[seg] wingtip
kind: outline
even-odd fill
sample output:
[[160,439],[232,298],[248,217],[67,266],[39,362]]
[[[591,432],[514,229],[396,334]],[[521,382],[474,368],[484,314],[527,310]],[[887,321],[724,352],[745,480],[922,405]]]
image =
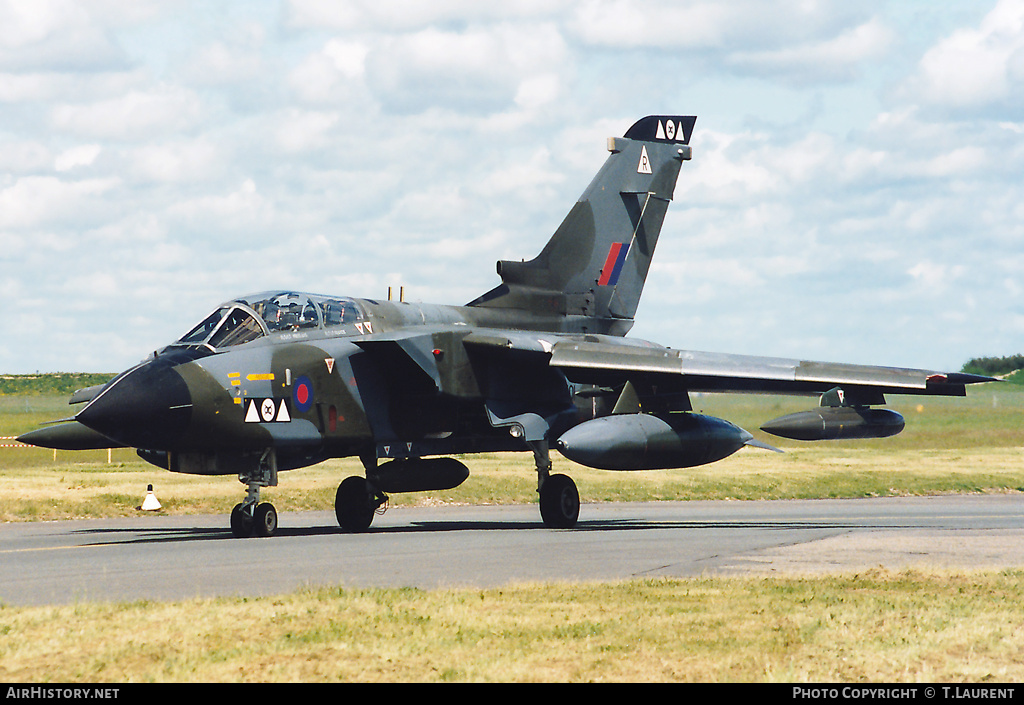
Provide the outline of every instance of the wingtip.
[[997,378],[988,376],[969,373],[936,373],[928,376],[926,382],[929,384],[945,384],[962,385],[1004,381]]

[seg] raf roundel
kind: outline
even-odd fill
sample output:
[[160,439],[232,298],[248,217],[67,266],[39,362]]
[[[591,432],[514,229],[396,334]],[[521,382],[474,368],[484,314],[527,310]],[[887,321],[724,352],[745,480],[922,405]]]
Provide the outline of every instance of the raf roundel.
[[313,404],[314,395],[312,383],[308,377],[304,376],[299,376],[296,381],[293,390],[293,399],[296,410],[302,413],[309,411]]

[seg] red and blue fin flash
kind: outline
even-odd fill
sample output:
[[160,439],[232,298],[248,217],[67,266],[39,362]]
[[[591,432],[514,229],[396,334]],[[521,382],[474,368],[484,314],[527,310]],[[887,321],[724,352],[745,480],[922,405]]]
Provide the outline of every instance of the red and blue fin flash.
[[629,243],[613,243],[610,248],[604,265],[601,271],[601,275],[598,281],[598,285],[603,286],[609,285],[613,286],[617,284],[630,246]]

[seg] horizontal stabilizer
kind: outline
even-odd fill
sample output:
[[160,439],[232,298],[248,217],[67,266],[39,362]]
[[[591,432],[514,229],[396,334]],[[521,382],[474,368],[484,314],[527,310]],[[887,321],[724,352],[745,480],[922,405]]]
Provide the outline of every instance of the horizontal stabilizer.
[[68,402],[69,405],[73,405],[90,401],[102,391],[102,389],[106,387],[108,383],[101,384],[77,390],[74,392]]

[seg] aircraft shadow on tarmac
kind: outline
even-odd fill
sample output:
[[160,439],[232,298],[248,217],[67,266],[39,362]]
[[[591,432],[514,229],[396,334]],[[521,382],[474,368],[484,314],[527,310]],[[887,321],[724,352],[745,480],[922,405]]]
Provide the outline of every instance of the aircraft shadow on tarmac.
[[[828,530],[832,531],[921,529],[936,528],[920,524],[904,525],[880,522],[874,523],[791,521],[709,521],[705,520],[649,521],[638,519],[582,520],[572,529],[550,529],[540,522],[526,521],[492,521],[464,520],[415,521],[402,526],[378,526],[364,532],[351,534],[337,526],[280,527],[272,540],[331,535],[347,535],[353,538],[401,534],[452,532],[531,530],[559,533],[643,531],[666,530],[729,530],[795,531]],[[194,527],[87,528],[75,531],[74,535],[94,535],[112,539],[93,542],[86,545],[166,543],[175,543],[191,541],[235,540],[229,528]]]

